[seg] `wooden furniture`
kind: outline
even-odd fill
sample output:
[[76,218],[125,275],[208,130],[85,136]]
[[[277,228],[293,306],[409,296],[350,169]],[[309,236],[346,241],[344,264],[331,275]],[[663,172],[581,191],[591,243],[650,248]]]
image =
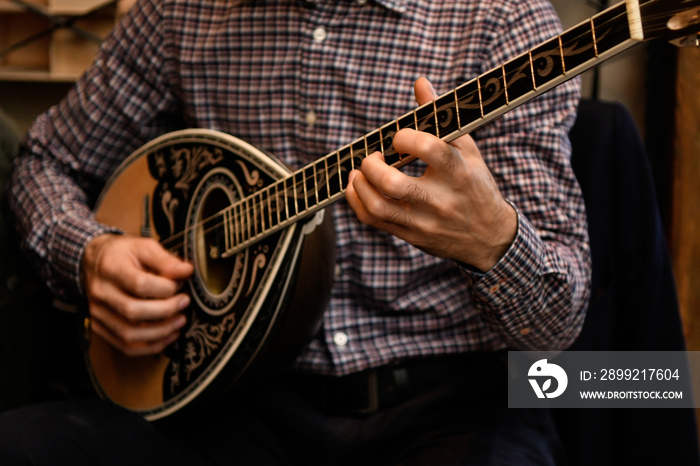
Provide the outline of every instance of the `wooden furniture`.
[[116,20],[133,4],[132,0],[0,0],[0,80],[11,81],[55,81],[70,82],[75,80],[92,61],[100,43],[113,27]]
[[697,95],[700,84],[700,49],[693,47],[679,48],[676,93],[677,91],[674,173],[673,220],[671,242],[682,316],[684,322],[688,349],[694,351],[700,350],[700,205],[698,201],[700,197],[700,100]]

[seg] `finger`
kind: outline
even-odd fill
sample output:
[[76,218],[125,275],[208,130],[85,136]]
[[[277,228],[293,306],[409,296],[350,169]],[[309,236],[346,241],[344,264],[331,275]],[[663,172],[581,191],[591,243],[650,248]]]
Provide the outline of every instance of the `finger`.
[[162,352],[167,346],[176,341],[180,334],[179,330],[168,334],[164,337],[159,339],[154,339],[146,341],[126,341],[113,333],[98,320],[91,321],[91,331],[103,338],[110,344],[126,355],[131,356],[142,356],[158,354]]
[[121,274],[117,274],[113,278],[116,284],[133,297],[141,299],[163,299],[171,297],[176,294],[182,285],[181,281],[157,275],[153,273],[136,268],[128,273],[124,270]]
[[186,317],[180,313],[162,319],[154,320],[143,320],[133,321],[120,314],[113,312],[108,308],[98,305],[91,307],[91,317],[100,323],[111,332],[125,342],[144,342],[164,338],[183,327],[186,323]]
[[424,77],[420,77],[414,84],[414,92],[416,100],[419,105],[423,105],[427,103],[431,102],[438,96],[429,80]]
[[368,181],[363,172],[355,171],[350,179],[351,191],[348,197],[348,201],[361,222],[384,230],[396,235],[397,233],[393,226],[404,226],[410,224],[410,218],[407,214],[406,209],[399,207],[398,202],[385,196],[381,193]]
[[95,290],[90,296],[91,301],[105,306],[122,316],[125,319],[131,322],[151,321],[165,319],[171,317],[184,310],[189,306],[191,300],[189,296],[183,293],[175,294],[165,298],[153,299],[144,299],[135,297],[129,294],[119,287],[107,282],[103,282],[95,286]]
[[465,163],[463,156],[456,148],[431,134],[407,128],[400,131],[394,136],[393,144],[396,151],[400,153],[408,153],[419,158],[440,174],[450,176],[457,170],[463,167]]
[[136,257],[146,268],[155,274],[176,280],[182,280],[188,278],[191,274],[193,270],[193,266],[189,263],[182,260],[169,252],[158,243],[154,241],[144,240],[142,245],[136,249]]
[[[419,105],[423,105],[431,102],[437,98],[438,96],[429,80],[424,77],[420,77],[414,84],[414,92],[416,100]],[[452,142],[451,144],[458,149],[463,156],[476,155],[480,158],[480,155],[472,138],[468,135],[463,135]]]
[[422,181],[418,178],[407,176],[399,170],[386,164],[379,153],[371,155],[363,160],[361,167],[361,171],[368,182],[378,191],[383,195],[395,200],[403,201],[414,205],[427,203],[430,199],[427,191],[424,187]]
[[153,240],[149,239],[105,235],[98,238],[88,245],[84,258],[85,285],[89,294],[102,295],[110,291],[100,286],[104,281],[113,282],[118,287],[135,297],[144,298],[165,298],[173,296],[181,285],[181,281],[192,273],[192,266],[174,257]]
[[366,224],[368,224],[370,220],[370,215],[359,196],[355,187],[361,182],[356,179],[359,177],[363,177],[362,173],[358,170],[352,170],[349,174],[347,187],[346,188],[345,196],[348,203],[355,213],[360,221]]
[[[170,312],[162,313],[157,310],[143,311],[142,307],[151,308],[159,306],[172,307],[172,303],[152,300],[131,300],[131,310],[123,313],[106,303],[91,301],[90,306],[91,324],[94,330],[126,354],[132,354],[133,348],[140,348],[139,352],[143,351],[147,353],[161,349],[174,340],[179,334],[180,329],[186,324],[186,317],[178,312],[169,316]],[[184,298],[182,302],[190,302],[186,295],[180,295],[173,298],[175,300]],[[155,317],[163,314],[163,318],[144,320],[144,316]]]

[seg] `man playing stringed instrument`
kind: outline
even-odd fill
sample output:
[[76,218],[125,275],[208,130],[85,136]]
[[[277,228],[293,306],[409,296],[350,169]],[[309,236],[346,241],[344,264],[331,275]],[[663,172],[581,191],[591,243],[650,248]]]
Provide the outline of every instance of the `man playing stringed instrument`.
[[[26,251],[59,298],[88,301],[91,332],[128,357],[158,356],[184,336],[196,298],[186,284],[200,273],[188,254],[176,256],[153,238],[137,237],[97,220],[92,210],[98,194],[129,153],[163,133],[192,126],[227,132],[278,157],[294,171],[310,163],[327,168],[336,160],[339,185],[347,200],[331,208],[336,235],[335,283],[319,329],[284,373],[202,403],[193,411],[150,422],[131,412],[101,400],[69,402],[31,407],[0,417],[0,451],[63,464],[98,464],[96,457],[119,464],[356,464],[554,464],[561,458],[549,412],[506,409],[504,349],[563,350],[574,341],[582,326],[588,295],[590,264],[583,199],[569,164],[568,130],[574,121],[579,92],[573,80],[511,111],[511,102],[534,93],[539,81],[556,73],[560,50],[535,48],[559,32],[558,18],[545,0],[517,0],[433,2],[411,0],[249,1],[140,0],[102,47],[95,63],[60,104],[39,118],[29,133],[12,181],[11,200]],[[467,136],[468,116],[480,119],[502,107],[510,112]],[[264,227],[281,216],[261,194],[257,213]],[[444,138],[439,101],[453,106],[446,118],[462,137]],[[364,159],[346,171],[339,148],[353,141],[348,160]],[[400,170],[388,162],[391,145],[399,159],[418,159]],[[386,145],[386,123],[401,115]],[[458,87],[477,76],[473,93]],[[155,210],[173,198],[163,195],[150,208]],[[365,133],[381,127],[378,144]],[[205,252],[220,261],[218,246]],[[431,117],[414,110],[416,101]],[[517,55],[523,60],[502,65]]]

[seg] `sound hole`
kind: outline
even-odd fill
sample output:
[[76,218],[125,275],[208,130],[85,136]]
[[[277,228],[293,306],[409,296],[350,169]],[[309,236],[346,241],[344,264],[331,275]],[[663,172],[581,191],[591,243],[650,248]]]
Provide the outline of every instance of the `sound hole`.
[[244,265],[247,255],[245,250],[232,257],[222,258],[221,255],[226,247],[226,238],[229,231],[224,226],[225,219],[222,212],[239,198],[240,187],[229,170],[222,168],[218,168],[209,172],[198,185],[193,196],[192,207],[188,215],[189,234],[187,244],[187,256],[193,261],[195,272],[191,284],[193,295],[200,309],[213,316],[223,315],[233,306],[240,293],[245,273]]
[[233,273],[230,262],[220,258],[224,245],[221,228],[222,219],[219,213],[232,204],[226,192],[222,187],[214,186],[204,197],[197,216],[196,223],[197,252],[199,273],[206,287],[211,293],[218,295],[224,292],[230,282]]

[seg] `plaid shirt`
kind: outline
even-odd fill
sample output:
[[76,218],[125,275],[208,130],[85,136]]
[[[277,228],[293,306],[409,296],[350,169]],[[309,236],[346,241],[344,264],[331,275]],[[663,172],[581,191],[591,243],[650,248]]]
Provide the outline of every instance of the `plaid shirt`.
[[[29,133],[24,154],[17,165],[11,203],[18,216],[24,243],[54,291],[63,297],[80,289],[79,268],[85,242],[110,229],[95,222],[89,208],[105,181],[127,154],[161,133],[184,126],[210,128],[231,133],[275,155],[296,169],[415,108],[412,84],[421,75],[429,78],[439,93],[446,92],[557,34],[560,23],[545,0],[472,0],[450,1],[406,0],[268,0],[235,2],[228,0],[144,0],[136,5],[105,43],[95,62],[63,102],[39,118]],[[578,89],[573,81],[513,111],[473,135],[502,192],[519,212],[519,231],[511,248],[495,268],[482,274],[454,262],[433,257],[392,236],[360,224],[344,201],[333,207],[337,233],[337,282],[320,331],[297,360],[298,370],[342,374],[411,357],[504,349],[562,349],[572,342],[581,328],[587,300],[590,269],[584,208],[579,189],[569,164],[568,131],[575,117]],[[419,176],[424,168],[419,161],[403,171]]]

